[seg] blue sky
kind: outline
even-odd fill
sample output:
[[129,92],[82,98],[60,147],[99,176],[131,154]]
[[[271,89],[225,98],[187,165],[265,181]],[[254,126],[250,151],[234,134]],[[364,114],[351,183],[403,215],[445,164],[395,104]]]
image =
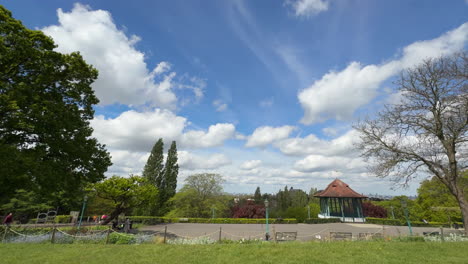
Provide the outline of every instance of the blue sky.
[[439,1],[356,1],[334,0],[220,1],[113,1],[35,1],[18,0],[1,3],[28,27],[42,30],[56,41],[60,52],[80,51],[84,58],[99,70],[101,76],[93,86],[101,102],[96,108],[96,117],[91,123],[99,140],[107,145],[114,163],[107,174],[127,175],[141,172],[153,143],[162,136],[168,146],[172,139],[178,142],[181,171],[179,183],[188,175],[200,172],[220,173],[226,178],[225,191],[237,193],[253,192],[258,185],[264,192],[274,192],[286,185],[307,190],[311,187],[324,188],[335,176],[348,183],[356,190],[363,193],[400,194],[414,194],[419,182],[415,180],[408,189],[391,190],[392,184],[369,174],[354,145],[359,138],[351,126],[357,119],[373,114],[385,104],[399,99],[393,81],[402,69],[416,65],[425,58],[446,55],[466,48],[468,41],[468,3],[463,0]]

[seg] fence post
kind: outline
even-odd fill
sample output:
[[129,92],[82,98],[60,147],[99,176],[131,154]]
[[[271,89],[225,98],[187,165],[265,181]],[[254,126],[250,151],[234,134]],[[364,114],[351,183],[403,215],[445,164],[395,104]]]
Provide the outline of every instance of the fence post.
[[221,242],[222,232],[222,228],[220,225],[219,234],[219,240],[218,240],[220,244]]
[[163,243],[165,244],[166,243],[167,233],[167,226],[166,224],[164,234],[164,238]]
[[442,242],[444,242],[444,236],[443,227],[440,227],[441,241]]
[[10,226],[5,226],[5,230],[3,236],[2,243],[6,242],[5,241],[6,235],[8,231],[9,227]]
[[111,230],[111,226],[109,224],[109,226],[106,237],[106,242],[104,243],[108,244]]
[[51,243],[54,243],[55,242],[55,238],[56,228],[54,223],[51,237]]

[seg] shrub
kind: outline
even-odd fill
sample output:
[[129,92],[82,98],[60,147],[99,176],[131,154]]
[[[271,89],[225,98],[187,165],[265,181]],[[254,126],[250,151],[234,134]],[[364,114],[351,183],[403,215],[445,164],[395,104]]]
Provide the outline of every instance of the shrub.
[[314,224],[331,223],[338,223],[342,221],[338,218],[310,218],[305,220],[304,223],[310,224]]
[[397,219],[379,218],[366,217],[366,223],[384,225],[393,225],[397,226],[401,225],[405,225],[406,224]]
[[70,223],[71,221],[71,216],[69,215],[57,215],[55,218],[55,223]]
[[[135,223],[140,223],[150,225],[165,223],[206,223],[229,224],[262,224],[266,222],[266,219],[262,218],[171,218],[163,217],[141,216],[129,216],[129,219]],[[293,224],[297,223],[297,220],[293,218],[279,219],[269,218],[269,223],[274,224],[280,224],[278,223],[287,224]]]
[[132,244],[136,242],[135,236],[134,235],[126,234],[114,233],[116,232],[109,234],[109,243],[114,244]]
[[368,202],[363,202],[362,205],[363,212],[366,217],[385,218],[387,217],[387,212],[385,208],[381,206],[373,204],[374,203]]

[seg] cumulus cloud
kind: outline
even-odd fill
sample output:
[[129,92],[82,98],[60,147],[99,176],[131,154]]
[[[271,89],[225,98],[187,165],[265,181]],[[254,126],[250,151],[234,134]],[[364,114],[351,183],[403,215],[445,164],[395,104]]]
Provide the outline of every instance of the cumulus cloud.
[[94,136],[101,142],[115,149],[138,151],[149,151],[158,138],[162,138],[168,142],[179,138],[187,124],[186,118],[178,116],[167,110],[155,109],[154,111],[144,112],[139,112],[132,110],[124,112],[115,118],[106,118],[101,115],[95,117],[90,123],[94,130]]
[[366,167],[365,163],[362,159],[358,158],[336,157],[330,157],[319,155],[309,155],[303,159],[298,161],[294,164],[294,169],[300,172],[312,172],[337,171],[345,171],[346,173],[353,172],[364,172]]
[[321,12],[328,10],[328,1],[324,0],[286,0],[284,4],[291,6],[293,9],[294,15],[298,17],[310,17],[315,15]]
[[286,126],[276,127],[264,126],[262,127],[256,128],[252,135],[249,136],[246,145],[248,147],[263,147],[276,141],[288,138],[290,133],[297,128],[293,126]]
[[178,151],[178,163],[180,168],[189,170],[206,169],[217,169],[224,166],[231,164],[231,160],[227,156],[223,154],[217,154],[205,156],[201,156],[190,153],[186,151]]
[[133,151],[149,151],[158,138],[163,138],[168,143],[173,140],[176,140],[179,148],[207,148],[222,145],[224,141],[235,136],[235,126],[231,124],[216,124],[209,127],[208,131],[198,130],[191,130],[185,131],[188,124],[187,118],[179,116],[168,110],[157,109],[146,112],[139,112],[132,110],[124,112],[116,118],[106,118],[101,115],[97,116],[90,122],[94,130],[94,135],[98,140],[114,149],[128,150]]
[[248,160],[250,161],[245,161],[240,167],[241,169],[246,170],[250,170],[254,169],[258,167],[262,164],[262,161],[260,160]]
[[343,70],[338,72],[332,71],[324,75],[321,79],[316,81],[309,87],[301,91],[298,95],[299,101],[305,112],[301,122],[305,124],[311,124],[316,122],[320,122],[330,119],[344,120],[349,119],[358,108],[370,102],[377,95],[378,89],[383,82],[394,76],[400,71],[405,68],[415,66],[424,59],[430,57],[444,56],[462,49],[468,40],[468,24],[467,22],[454,30],[450,31],[435,39],[424,41],[418,41],[404,48],[400,59],[393,60],[379,65],[363,65],[358,62],[352,62]]
[[[99,77],[92,85],[102,105],[117,103],[135,105],[140,105],[148,103],[154,106],[169,108],[174,108],[178,99],[173,91],[174,86],[184,86],[175,82],[176,73],[171,71],[171,65],[167,62],[160,62],[154,69],[150,69],[145,61],[145,54],[134,47],[140,39],[137,35],[127,36],[124,31],[118,28],[115,24],[110,13],[103,10],[91,10],[90,7],[77,3],[70,12],[65,12],[59,8],[57,12],[59,24],[46,27],[42,29],[44,33],[52,37],[58,46],[57,51],[65,53],[79,51],[87,62],[91,64],[99,70]],[[189,84],[199,98],[203,87],[198,87],[196,82]]]
[[344,134],[331,140],[324,140],[319,138],[315,135],[311,134],[303,138],[299,137],[285,139],[274,144],[274,146],[280,149],[283,154],[294,156],[302,156],[310,154],[318,154],[328,156],[345,156],[358,155],[354,146],[359,140],[358,132],[354,130],[350,130]]
[[235,137],[235,125],[228,123],[219,123],[221,124],[211,125],[207,132],[198,130],[192,130],[187,132],[182,135],[181,140],[181,144],[184,146],[198,148],[205,148],[218,146],[223,145],[224,141]]

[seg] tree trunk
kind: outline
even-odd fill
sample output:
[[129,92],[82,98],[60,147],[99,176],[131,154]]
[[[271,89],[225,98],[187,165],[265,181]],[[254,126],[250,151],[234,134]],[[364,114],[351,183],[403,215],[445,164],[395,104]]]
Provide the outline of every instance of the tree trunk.
[[463,194],[460,194],[456,197],[460,207],[462,215],[464,228],[465,235],[467,235],[468,237],[468,202],[465,198]]

